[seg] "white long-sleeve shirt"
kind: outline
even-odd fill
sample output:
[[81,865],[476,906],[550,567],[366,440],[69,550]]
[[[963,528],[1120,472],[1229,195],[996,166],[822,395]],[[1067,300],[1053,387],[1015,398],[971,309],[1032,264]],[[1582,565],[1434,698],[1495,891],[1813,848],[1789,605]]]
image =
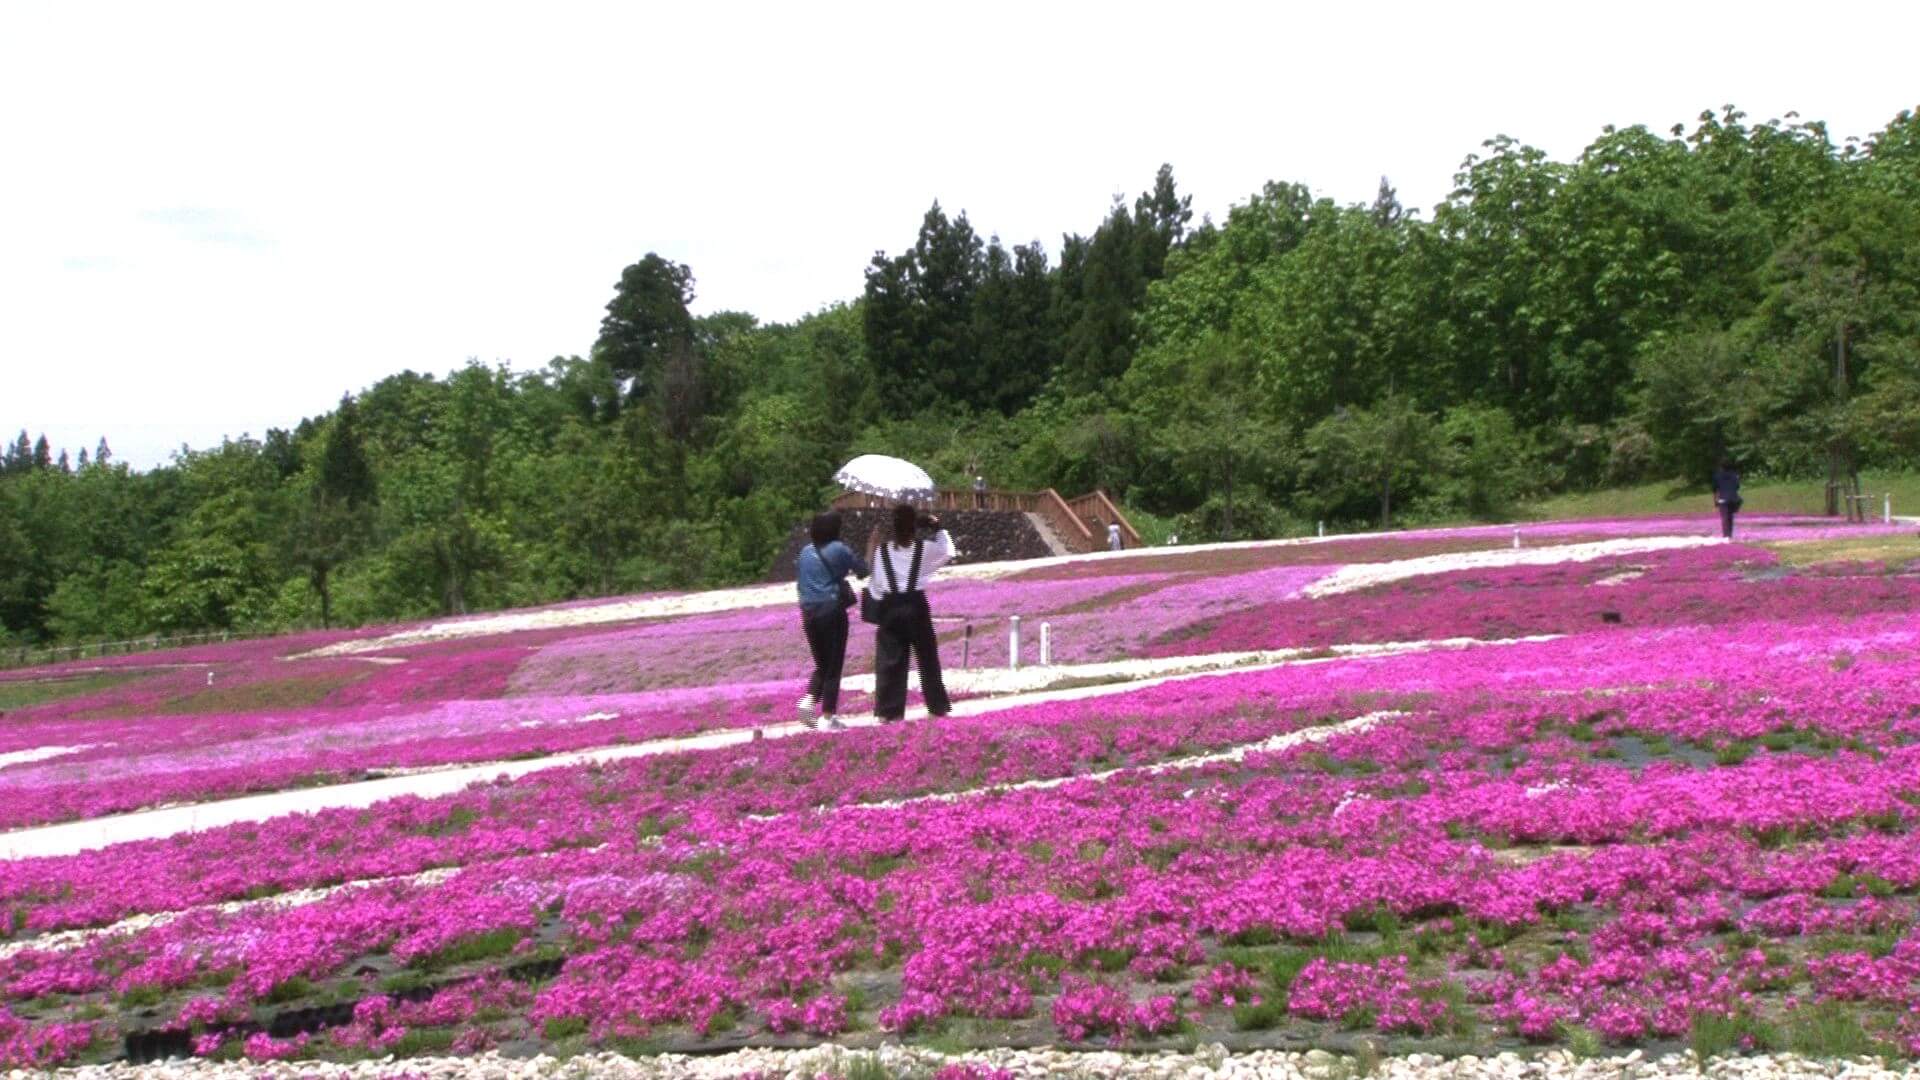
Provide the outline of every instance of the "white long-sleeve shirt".
[[[908,588],[913,556],[913,546],[887,543],[873,554],[872,571],[866,587],[875,599],[883,598],[889,590],[886,572],[882,564],[883,557],[891,560],[897,586],[902,592]],[[953,559],[957,553],[947,532],[943,527],[923,543],[918,588],[925,593],[927,581],[937,569]]]

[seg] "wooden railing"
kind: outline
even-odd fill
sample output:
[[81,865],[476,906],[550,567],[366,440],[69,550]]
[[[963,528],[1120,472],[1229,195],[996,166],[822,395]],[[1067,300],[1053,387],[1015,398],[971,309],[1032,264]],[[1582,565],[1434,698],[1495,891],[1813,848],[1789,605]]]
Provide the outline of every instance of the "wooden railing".
[[[978,493],[963,489],[941,489],[925,505],[936,511],[986,510],[1027,513],[1039,512],[1043,493],[997,491]],[[896,500],[848,491],[836,498],[832,505],[837,509],[888,509]]]
[[1111,501],[1103,490],[1097,490],[1070,501],[1068,505],[1075,515],[1084,521],[1100,523],[1093,528],[1099,546],[1104,547],[1106,543],[1105,523],[1117,523],[1120,527],[1124,546],[1130,549],[1142,546],[1141,537],[1122,513]]
[[1045,517],[1063,543],[1072,551],[1084,553],[1099,549],[1091,528],[1073,512],[1069,503],[1050,487],[1040,493],[1042,509],[1035,511]]
[[226,631],[211,631],[202,633],[168,636],[156,636],[127,640],[86,642],[62,645],[0,647],[0,669],[27,667],[202,645],[219,644],[262,637],[280,636],[276,634],[241,635]]
[[[1044,519],[1070,551],[1083,553],[1106,549],[1106,523],[1119,523],[1126,547],[1141,547],[1140,535],[1105,493],[1097,490],[1069,501],[1050,488],[1035,492],[992,490],[978,492],[968,489],[941,488],[924,504],[936,512],[982,510],[1035,514]],[[895,500],[847,491],[832,501],[835,509],[886,509]]]

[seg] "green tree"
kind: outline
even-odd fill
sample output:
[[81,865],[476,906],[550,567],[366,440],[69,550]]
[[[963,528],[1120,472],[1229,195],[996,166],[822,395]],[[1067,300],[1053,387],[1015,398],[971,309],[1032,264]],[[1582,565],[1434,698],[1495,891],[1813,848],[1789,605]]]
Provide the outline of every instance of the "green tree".
[[1389,396],[1373,408],[1341,409],[1309,430],[1304,439],[1310,489],[1304,493],[1308,502],[1318,504],[1335,517],[1348,516],[1369,497],[1376,501],[1380,527],[1391,527],[1394,492],[1399,491],[1403,500],[1412,495],[1429,473],[1437,451],[1435,426],[1431,418],[1417,411],[1405,397]]
[[146,610],[156,628],[169,631],[227,630],[255,626],[268,607],[280,580],[280,568],[268,539],[280,531],[277,477],[258,440],[225,440],[217,450],[177,454],[176,460],[193,506],[175,526],[170,540],[147,567],[142,584]]
[[344,395],[327,429],[318,461],[306,483],[307,491],[294,522],[294,550],[320,603],[322,627],[331,626],[333,612],[330,579],[336,567],[359,552],[370,539],[377,499],[377,483],[360,435],[357,408],[351,396]]
[[[1770,262],[1768,295],[1747,326],[1755,357],[1745,420],[1749,439],[1778,461],[1821,461],[1829,478],[1829,513],[1838,511],[1835,492],[1857,491],[1861,451],[1870,444],[1913,444],[1904,423],[1913,413],[1908,403],[1920,388],[1920,225],[1920,211],[1910,201],[1863,184],[1833,198],[1808,219]],[[1895,428],[1883,432],[1875,422],[1890,418]]]
[[1164,420],[1153,426],[1178,471],[1199,481],[1201,506],[1218,504],[1219,539],[1240,539],[1250,533],[1236,525],[1236,493],[1244,504],[1248,489],[1259,495],[1288,450],[1289,431],[1257,409],[1252,388],[1253,362],[1245,346],[1219,335],[1210,335],[1195,346],[1182,367],[1188,377],[1184,387],[1164,411]]
[[596,359],[604,360],[619,379],[628,381],[630,399],[640,399],[653,392],[662,371],[692,348],[694,327],[688,306],[694,298],[694,275],[686,265],[673,263],[650,251],[642,260],[625,268],[607,308],[593,352]]

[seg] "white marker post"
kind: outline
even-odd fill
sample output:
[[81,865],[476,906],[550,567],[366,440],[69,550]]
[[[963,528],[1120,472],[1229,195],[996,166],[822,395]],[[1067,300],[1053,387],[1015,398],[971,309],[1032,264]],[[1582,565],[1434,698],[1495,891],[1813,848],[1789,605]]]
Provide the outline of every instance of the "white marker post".
[[1042,667],[1051,666],[1050,645],[1050,622],[1043,622],[1040,629],[1040,645],[1039,662]]
[[1324,521],[1319,521],[1317,524],[1317,533],[1318,537],[1324,538],[1325,534]]
[[1890,525],[1892,520],[1891,509],[1891,497],[1890,492],[1883,495],[1883,524]]
[[1512,547],[1517,550],[1522,547],[1520,530],[1517,526],[1513,528],[1512,539]]
[[1009,651],[1009,670],[1018,670],[1019,664],[1020,642],[1020,615],[1011,615],[1011,623]]

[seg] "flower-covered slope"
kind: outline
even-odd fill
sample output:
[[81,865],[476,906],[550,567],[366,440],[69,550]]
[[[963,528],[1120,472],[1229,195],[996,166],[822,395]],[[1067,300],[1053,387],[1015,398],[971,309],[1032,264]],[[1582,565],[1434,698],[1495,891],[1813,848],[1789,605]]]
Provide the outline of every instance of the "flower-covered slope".
[[[1564,634],[1551,641],[1325,662],[1183,680],[1115,696],[1010,709],[967,720],[815,735],[530,775],[449,796],[282,818],[63,857],[0,863],[0,897],[14,941],[0,958],[0,1055],[15,1065],[109,1056],[130,1031],[217,1055],[344,1057],[509,1045],[655,1047],[801,1038],[1096,1042],[1377,1032],[1439,1048],[1586,1039],[1623,1044],[1708,1037],[1744,1047],[1854,1043],[1904,1054],[1920,1048],[1920,748],[1920,639],[1911,578],[1879,566],[1788,572],[1762,550],[1723,545],[1551,566],[1439,574],[1314,600],[1302,591],[1326,567],[1185,565],[1037,578],[1026,591],[1069,643],[1191,652],[1464,635]],[[738,619],[723,635],[753,633],[749,611],[522,641],[421,646],[393,665],[334,659],[290,671],[342,680],[319,700],[272,713],[115,710],[144,692],[160,706],[202,688],[165,674],[26,711],[31,739],[122,744],[212,788],[426,744],[427,760],[585,728],[594,738],[752,722],[757,701],[792,697],[779,677],[690,688],[598,689],[556,680],[624,649],[665,669],[699,648],[698,620]],[[127,787],[114,754],[86,750],[0,769],[86,787],[86,763]],[[1004,591],[978,596],[980,623],[1015,612]],[[797,635],[769,620],[766,663]],[[435,700],[431,686],[481,686],[486,692]],[[957,611],[975,585],[957,583],[940,598]],[[399,682],[410,664],[441,673]]]

